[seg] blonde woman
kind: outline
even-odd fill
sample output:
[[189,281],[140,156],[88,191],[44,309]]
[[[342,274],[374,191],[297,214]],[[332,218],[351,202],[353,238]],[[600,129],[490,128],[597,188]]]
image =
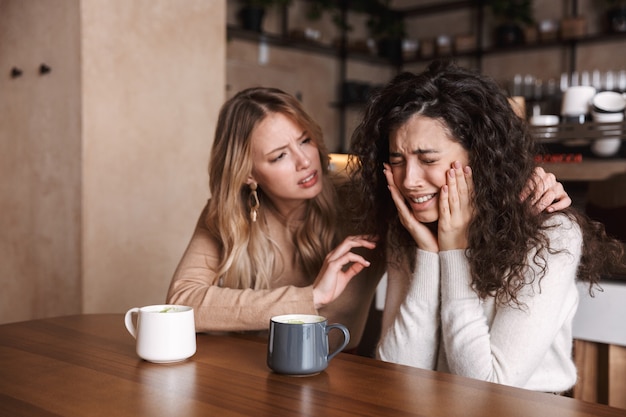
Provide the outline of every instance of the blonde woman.
[[350,327],[353,347],[359,341],[376,286],[383,272],[381,258],[374,252],[376,241],[364,236],[351,236],[349,220],[342,217],[342,198],[338,197],[337,185],[328,171],[329,156],[318,124],[310,118],[295,98],[277,89],[253,88],[242,91],[224,104],[219,117],[210,162],[210,199],[200,218],[190,243],[175,273],[166,301],[195,307],[197,331],[235,331],[267,329],[270,316],[291,313],[320,314]]
[[[346,324],[352,333],[349,348],[356,346],[360,340],[375,289],[384,271],[384,257],[378,249],[376,239],[353,233],[362,226],[354,221],[354,211],[348,210],[347,204],[357,200],[349,188],[342,189],[341,182],[328,171],[329,156],[318,124],[309,117],[295,98],[277,89],[267,88],[252,88],[240,92],[223,105],[219,117],[209,167],[211,198],[201,215],[189,245],[174,275],[167,296],[167,302],[194,306],[197,331],[254,331],[267,329],[271,316],[290,313],[322,314],[331,321]],[[545,201],[559,200],[551,208],[561,209],[571,202],[553,175],[542,175],[540,207],[546,207]]]

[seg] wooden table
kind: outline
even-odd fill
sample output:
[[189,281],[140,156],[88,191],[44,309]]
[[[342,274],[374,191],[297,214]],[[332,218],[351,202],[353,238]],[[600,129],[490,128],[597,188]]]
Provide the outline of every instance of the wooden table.
[[291,377],[274,374],[265,366],[266,341],[243,336],[214,336],[198,334],[198,352],[188,361],[170,365],[153,364],[138,359],[134,350],[134,339],[126,332],[121,314],[71,316],[0,325],[0,416],[7,416],[347,416],[560,416],[625,416],[626,411],[549,394],[533,392],[441,373],[392,364],[343,353],[336,357],[325,372],[313,377]]

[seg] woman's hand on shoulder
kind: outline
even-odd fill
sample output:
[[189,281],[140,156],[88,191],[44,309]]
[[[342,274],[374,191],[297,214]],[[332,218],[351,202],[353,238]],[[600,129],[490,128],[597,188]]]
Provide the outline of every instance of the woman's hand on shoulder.
[[357,236],[349,236],[333,250],[327,255],[320,271],[313,285],[313,292],[315,308],[318,309],[330,303],[340,296],[351,279],[365,268],[370,266],[370,262],[361,256],[351,251],[353,248],[362,247],[369,249],[374,249],[376,245],[375,240],[368,236],[361,235]]
[[520,197],[522,201],[531,198],[531,203],[535,208],[537,213],[544,211],[553,212],[562,210],[570,206],[572,202],[571,199],[560,182],[558,182],[555,175],[547,172],[541,167],[536,167],[532,177],[528,181]]

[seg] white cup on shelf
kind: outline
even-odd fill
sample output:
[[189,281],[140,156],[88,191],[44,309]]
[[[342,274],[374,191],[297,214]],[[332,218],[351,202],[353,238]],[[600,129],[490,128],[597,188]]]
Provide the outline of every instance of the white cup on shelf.
[[613,91],[603,91],[598,93],[593,97],[592,102],[592,110],[596,113],[623,113],[626,106],[626,96],[621,93]]
[[567,118],[573,118],[588,115],[590,111],[590,104],[592,99],[596,94],[596,89],[591,86],[573,86],[566,89],[562,100],[561,115]]
[[538,114],[540,115],[535,115],[531,117],[529,121],[531,125],[536,126],[554,126],[559,124],[559,116],[555,115],[544,114],[544,115]]
[[610,125],[610,123],[618,123],[624,121],[624,112],[605,113],[593,111],[592,114],[593,120],[600,123],[606,123],[609,125],[605,126],[600,125],[596,128],[603,132],[603,138],[594,140],[591,145],[591,150],[594,155],[602,157],[610,157],[616,155],[621,146],[621,139],[622,129],[620,126]]
[[536,137],[543,140],[544,142],[548,142],[550,139],[554,139],[557,133],[560,120],[559,116],[555,115],[543,114],[545,115],[539,114],[532,116],[529,120],[530,125],[534,127],[533,131]]

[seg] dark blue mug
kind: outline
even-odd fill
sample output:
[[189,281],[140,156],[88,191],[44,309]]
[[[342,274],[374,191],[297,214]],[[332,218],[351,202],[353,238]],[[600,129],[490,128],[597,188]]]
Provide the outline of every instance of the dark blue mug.
[[[326,369],[330,360],[346,347],[350,340],[349,330],[342,324],[328,324],[326,317],[315,315],[290,314],[272,317],[270,321],[270,327],[268,345],[267,364],[270,369],[277,373],[289,375],[313,375],[321,372]],[[329,349],[329,332],[334,329],[339,330],[343,333],[343,343],[331,353]]]

